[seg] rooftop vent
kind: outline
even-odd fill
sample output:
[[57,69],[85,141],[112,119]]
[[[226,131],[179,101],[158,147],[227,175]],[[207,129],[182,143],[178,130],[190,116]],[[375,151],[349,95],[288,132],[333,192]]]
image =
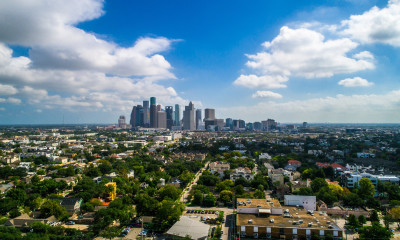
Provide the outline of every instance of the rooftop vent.
[[252,224],[254,222],[252,221],[254,220],[250,219],[249,218],[248,223]]
[[312,227],[313,223],[311,221],[309,224],[308,222],[308,227]]
[[270,220],[270,223],[274,223],[274,219],[272,217]]

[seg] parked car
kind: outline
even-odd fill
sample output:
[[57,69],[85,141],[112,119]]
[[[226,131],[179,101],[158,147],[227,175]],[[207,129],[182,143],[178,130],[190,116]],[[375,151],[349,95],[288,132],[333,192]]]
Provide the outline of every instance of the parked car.
[[148,232],[149,231],[145,229],[139,233],[139,236],[146,236]]
[[76,223],[73,221],[70,221],[66,222],[66,225],[74,225]]

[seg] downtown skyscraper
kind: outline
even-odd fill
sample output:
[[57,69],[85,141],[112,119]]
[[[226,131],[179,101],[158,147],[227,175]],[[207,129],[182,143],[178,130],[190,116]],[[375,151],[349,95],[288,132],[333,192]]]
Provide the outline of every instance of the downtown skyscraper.
[[173,125],[177,126],[180,126],[180,106],[179,104],[175,104],[175,113],[174,111],[175,117],[175,124]]
[[152,128],[156,128],[158,127],[157,120],[157,112],[156,97],[151,97],[150,100],[150,127]]
[[195,115],[195,111],[194,106],[192,102],[190,102],[188,106],[185,106],[185,109],[183,113],[183,126],[184,130],[196,130]]

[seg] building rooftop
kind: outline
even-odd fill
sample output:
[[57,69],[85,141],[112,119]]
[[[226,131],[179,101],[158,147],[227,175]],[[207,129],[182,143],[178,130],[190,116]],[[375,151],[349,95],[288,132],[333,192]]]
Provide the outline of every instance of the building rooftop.
[[237,207],[250,208],[262,208],[260,209],[267,208],[272,208],[270,207],[277,208],[282,208],[281,204],[280,203],[277,199],[254,199],[238,198],[237,201]]
[[311,229],[326,230],[331,229],[340,231],[342,229],[338,227],[332,219],[321,212],[314,212],[313,216],[303,209],[298,209],[295,207],[284,207],[286,213],[288,211],[292,217],[285,217],[285,215],[270,215],[267,217],[263,216],[259,216],[255,214],[237,214],[237,225],[242,226],[259,226],[279,228],[304,228]]

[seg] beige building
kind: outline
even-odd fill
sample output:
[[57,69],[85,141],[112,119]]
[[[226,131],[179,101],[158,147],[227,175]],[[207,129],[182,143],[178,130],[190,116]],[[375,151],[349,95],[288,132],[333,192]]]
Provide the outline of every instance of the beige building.
[[240,237],[244,238],[248,237],[253,238],[282,239],[310,239],[313,235],[322,239],[328,236],[332,236],[335,239],[343,239],[343,230],[334,223],[325,213],[308,211],[300,207],[290,207],[286,206],[282,207],[277,199],[237,199],[237,216],[236,214],[237,233]]

